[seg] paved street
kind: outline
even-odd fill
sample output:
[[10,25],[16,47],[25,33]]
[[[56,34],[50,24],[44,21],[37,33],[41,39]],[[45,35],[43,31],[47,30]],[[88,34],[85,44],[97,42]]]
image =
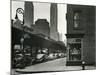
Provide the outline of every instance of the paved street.
[[[24,69],[16,69],[17,72],[24,73],[28,73],[41,72],[55,71],[65,71],[76,70],[80,70],[83,68],[80,66],[66,66],[66,58],[59,58],[61,59],[57,59],[43,63],[38,64],[31,66],[29,66]],[[95,67],[91,66],[86,66],[85,69],[95,69]]]

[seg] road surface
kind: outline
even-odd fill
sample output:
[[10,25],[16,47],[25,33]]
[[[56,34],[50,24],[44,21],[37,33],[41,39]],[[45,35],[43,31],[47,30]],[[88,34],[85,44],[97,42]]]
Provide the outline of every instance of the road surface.
[[[78,70],[82,70],[82,67],[80,66],[66,66],[66,58],[59,58],[61,59],[57,59],[50,61],[38,64],[26,67],[23,69],[16,69],[17,72],[22,73],[30,73],[43,72],[47,72],[52,71],[50,72],[55,71],[67,71]],[[95,69],[95,67],[93,66],[86,66],[85,69],[89,69],[87,70],[91,69]]]

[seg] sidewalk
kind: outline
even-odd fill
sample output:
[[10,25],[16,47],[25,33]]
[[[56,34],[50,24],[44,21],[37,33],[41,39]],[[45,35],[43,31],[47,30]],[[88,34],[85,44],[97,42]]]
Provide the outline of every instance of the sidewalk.
[[[43,72],[47,72],[60,71],[67,71],[78,70],[82,70],[82,67],[80,66],[66,66],[66,58],[62,58],[58,59],[55,59],[57,60],[50,61],[43,63],[38,64],[26,67],[25,69],[16,69],[16,72],[23,73],[32,73]],[[95,69],[95,67],[93,66],[86,66],[85,68],[86,70]]]

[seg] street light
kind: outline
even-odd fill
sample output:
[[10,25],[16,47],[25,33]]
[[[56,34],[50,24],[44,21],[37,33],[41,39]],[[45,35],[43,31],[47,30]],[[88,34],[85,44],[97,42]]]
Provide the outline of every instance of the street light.
[[21,44],[21,48],[23,51],[24,54],[24,49],[23,45],[24,41],[24,10],[21,8],[17,8],[16,13],[17,16],[17,12],[18,13],[23,15],[23,22],[22,26],[23,24],[22,29],[23,29],[22,32],[23,30],[22,36],[21,40],[20,38]]
[[23,15],[23,26],[24,24],[24,10],[21,8],[17,8],[16,13],[17,14],[18,13]]

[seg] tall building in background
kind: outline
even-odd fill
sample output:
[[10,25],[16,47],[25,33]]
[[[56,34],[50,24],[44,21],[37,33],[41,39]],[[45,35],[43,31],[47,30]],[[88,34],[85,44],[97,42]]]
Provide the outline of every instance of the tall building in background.
[[25,10],[24,15],[24,25],[30,27],[31,27],[32,23],[33,25],[34,17],[34,7],[32,2],[28,2],[26,1],[24,6]]
[[58,33],[58,41],[63,41],[62,37],[62,33]]
[[49,22],[45,19],[37,19],[39,20],[35,21],[34,30],[34,34],[36,34],[40,35],[44,37],[50,37],[50,33]]
[[57,14],[58,16],[57,11],[58,13],[57,8],[57,4],[55,3],[51,3],[50,12],[50,38],[54,39],[54,40],[58,41],[58,33],[57,24],[58,26],[57,21],[57,17],[58,19]]

